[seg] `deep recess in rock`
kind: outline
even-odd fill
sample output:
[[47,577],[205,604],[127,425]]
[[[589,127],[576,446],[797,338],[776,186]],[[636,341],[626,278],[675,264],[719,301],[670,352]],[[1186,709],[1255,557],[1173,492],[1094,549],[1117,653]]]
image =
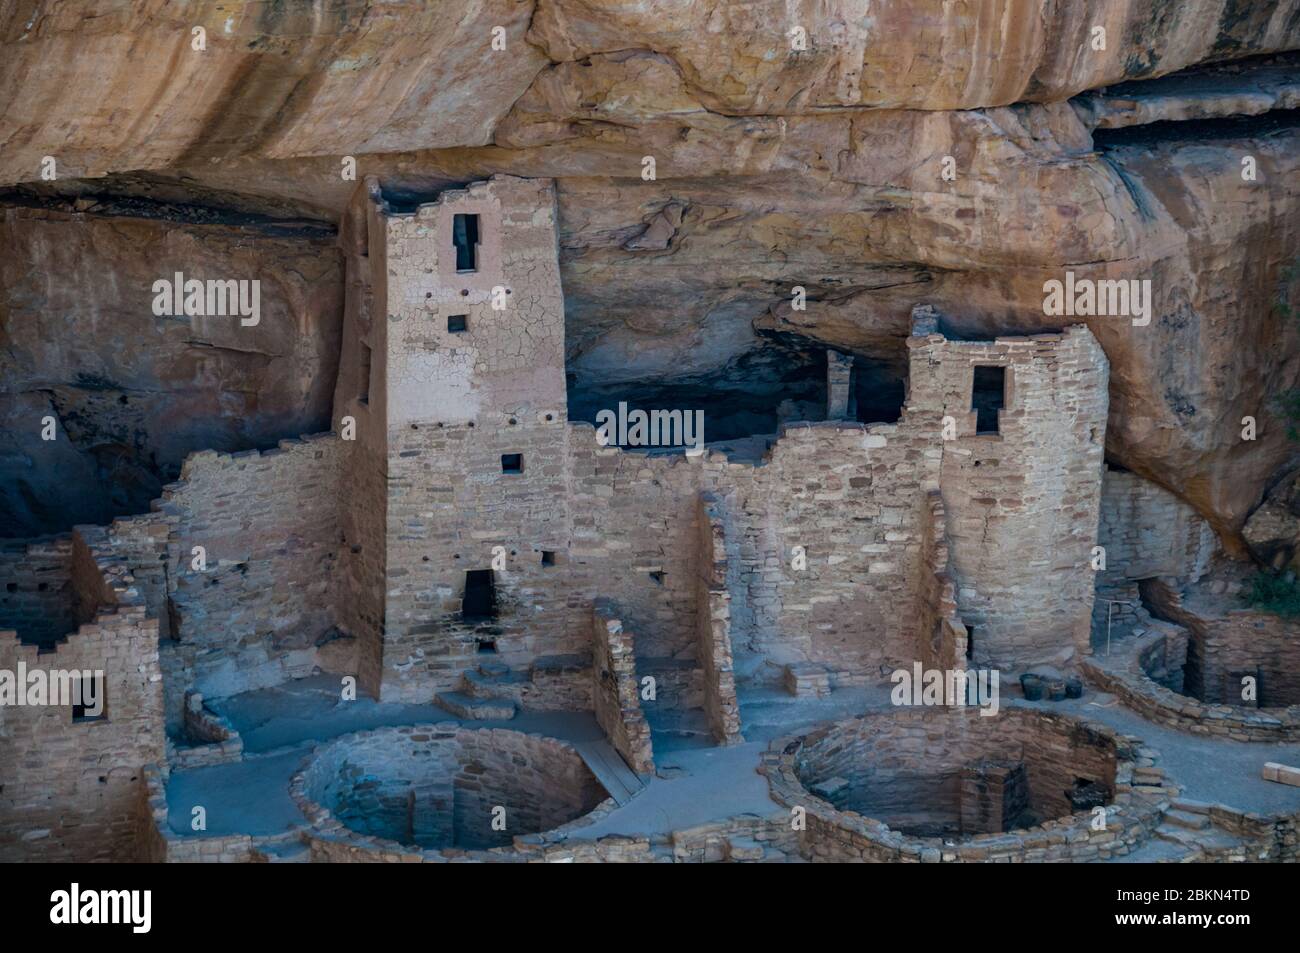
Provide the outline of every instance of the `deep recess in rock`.
[[1256,116],[1245,116],[1167,121],[1109,129],[1098,129],[1093,132],[1093,144],[1100,149],[1182,142],[1204,143],[1268,137],[1270,135],[1300,128],[1300,109],[1270,111]]
[[620,401],[630,410],[704,410],[705,442],[731,440],[749,436],[774,434],[785,421],[825,419],[825,349],[797,335],[775,332],[761,336],[766,347],[747,351],[714,374],[673,378],[656,377],[605,384],[588,384],[571,371],[566,374],[571,419],[597,423],[597,414],[604,409],[617,413]]

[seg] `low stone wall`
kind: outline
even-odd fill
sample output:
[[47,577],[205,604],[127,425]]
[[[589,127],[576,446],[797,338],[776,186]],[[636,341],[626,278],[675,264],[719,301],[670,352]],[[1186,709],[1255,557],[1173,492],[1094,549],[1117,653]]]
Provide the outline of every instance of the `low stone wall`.
[[1165,580],[1150,580],[1143,584],[1144,597],[1160,615],[1186,627],[1191,635],[1185,689],[1206,703],[1240,704],[1241,676],[1250,675],[1256,678],[1256,699],[1260,708],[1277,709],[1300,706],[1300,627],[1295,622],[1266,612],[1231,607],[1238,597],[1228,594],[1218,597],[1197,588],[1185,593]]
[[151,763],[144,770],[145,786],[143,815],[147,821],[138,834],[143,860],[155,863],[248,863],[254,860],[254,838],[245,834],[179,837],[170,827],[168,807],[165,792],[168,769]]
[[1091,684],[1100,690],[1116,695],[1127,706],[1153,722],[1193,734],[1217,736],[1240,741],[1287,742],[1300,740],[1300,708],[1262,710],[1237,706],[1208,704],[1188,695],[1176,692],[1154,680],[1148,672],[1160,670],[1170,641],[1186,640],[1186,632],[1181,627],[1154,622],[1142,634],[1114,643],[1111,657],[1098,654],[1080,660],[1081,669]]
[[704,710],[715,741],[721,745],[742,743],[740,711],[736,688],[730,632],[730,594],[727,587],[728,574],[725,532],[716,499],[703,493],[698,500],[697,530],[699,541],[696,555],[697,567],[697,599],[698,658],[704,685]]
[[[800,849],[807,860],[836,862],[1050,862],[1103,860],[1130,852],[1145,841],[1160,820],[1164,802],[1163,773],[1154,765],[1154,752],[1104,726],[1063,715],[1031,709],[1004,707],[998,716],[983,718],[976,709],[917,708],[872,714],[773,741],[763,766],[773,798],[804,818]],[[1077,773],[1090,771],[1111,787],[1105,830],[1092,830],[1093,812],[1068,813],[1022,830],[962,837],[920,837],[903,834],[879,820],[839,808],[804,786],[835,774],[871,771],[873,785],[883,780],[879,772],[909,772],[914,777],[939,773],[945,764],[957,765],[1006,755],[1009,751],[1024,763],[1036,803],[1070,811],[1063,791],[1071,787]]]
[[593,607],[593,683],[592,694],[596,719],[615,749],[636,773],[646,775],[655,772],[650,729],[641,708],[632,634],[624,631],[621,621],[612,616],[612,607],[599,600]]

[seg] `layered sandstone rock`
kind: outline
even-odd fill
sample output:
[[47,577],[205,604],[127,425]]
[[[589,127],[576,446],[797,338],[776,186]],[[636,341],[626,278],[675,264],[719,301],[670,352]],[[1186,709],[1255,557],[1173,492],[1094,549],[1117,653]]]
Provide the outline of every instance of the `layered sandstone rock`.
[[[573,411],[632,390],[700,396],[717,390],[754,421],[784,399],[800,404],[823,346],[872,359],[888,382],[901,380],[910,307],[932,303],[965,335],[1055,330],[1070,321],[1043,314],[1043,283],[1072,269],[1081,277],[1152,280],[1151,324],[1106,317],[1087,320],[1112,364],[1107,456],[1188,500],[1240,555],[1242,524],[1295,450],[1273,408],[1276,396],[1300,384],[1300,328],[1274,309],[1296,250],[1296,60],[1261,55],[1300,48],[1300,0],[1273,3],[1008,0],[983,2],[621,3],[492,0],[478,4],[293,7],[250,3],[138,4],[94,19],[42,2],[3,25],[2,82],[27,91],[0,111],[0,181],[81,197],[113,193],[256,212],[337,219],[355,183],[341,177],[340,155],[412,194],[501,173],[556,179]],[[300,244],[311,269],[285,266],[286,249],[252,237],[269,272],[343,292],[334,257]],[[88,404],[80,357],[43,370],[27,350],[17,362]],[[331,326],[318,309],[295,319],[300,351],[324,354]],[[287,426],[321,413],[283,414],[283,374],[256,401]],[[151,245],[123,242],[118,254],[143,276],[153,269]],[[58,157],[60,181],[36,182],[45,154]],[[190,49],[191,26],[207,27],[207,51]],[[1240,439],[1244,416],[1258,419],[1258,440]],[[807,289],[807,311],[789,307],[795,286]],[[104,311],[67,312],[78,329]],[[792,49],[794,27],[807,31],[807,50]],[[1255,160],[1258,178],[1243,181],[1241,160]],[[176,373],[156,386],[174,390],[187,375]],[[655,158],[655,179],[643,179],[644,157]],[[1106,29],[1105,49],[1094,49],[1094,27]],[[21,401],[47,400],[25,383]],[[11,336],[17,309],[0,317]],[[490,50],[496,25],[506,50]]]
[[[25,208],[7,208],[0,219],[0,375],[5,383],[0,398],[0,536],[25,536],[145,510],[188,453],[207,448],[231,450],[271,446],[282,436],[327,429],[340,339],[342,290],[333,238],[286,238],[238,225],[193,225]],[[239,316],[157,316],[152,283],[179,273],[196,278],[260,281],[260,322],[243,327]],[[40,439],[45,417],[56,418],[54,441]]]

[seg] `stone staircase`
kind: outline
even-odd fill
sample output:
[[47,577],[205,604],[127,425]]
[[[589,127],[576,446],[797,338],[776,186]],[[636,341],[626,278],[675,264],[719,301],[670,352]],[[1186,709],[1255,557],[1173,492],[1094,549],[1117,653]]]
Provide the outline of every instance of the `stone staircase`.
[[297,830],[286,833],[254,839],[253,850],[253,861],[275,864],[296,863],[311,863],[310,848]]
[[1247,847],[1240,839],[1214,825],[1209,813],[1212,805],[1187,799],[1179,798],[1173,800],[1170,809],[1154,832],[1157,839],[1181,848],[1185,853],[1178,859],[1182,862],[1227,859],[1225,855],[1239,856],[1245,860]]
[[519,707],[509,696],[517,694],[519,689],[528,679],[514,672],[502,663],[494,661],[479,662],[478,668],[464,671],[457,691],[437,693],[435,703],[457,717],[469,720],[501,721],[514,719]]

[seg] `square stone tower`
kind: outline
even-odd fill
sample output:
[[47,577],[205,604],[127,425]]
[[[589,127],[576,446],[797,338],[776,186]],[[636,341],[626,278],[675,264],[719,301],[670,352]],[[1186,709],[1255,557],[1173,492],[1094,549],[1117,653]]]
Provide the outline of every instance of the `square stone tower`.
[[350,463],[355,499],[345,502],[342,624],[360,639],[361,685],[386,700],[429,701],[434,692],[455,687],[461,672],[488,657],[523,665],[542,653],[563,653],[569,628],[560,579],[567,561],[570,520],[565,483],[567,448],[564,331],[553,187],[549,180],[496,177],[422,201],[401,201],[372,178],[358,188],[340,235],[348,259],[348,297],[334,426],[347,438],[345,417],[356,422]]

